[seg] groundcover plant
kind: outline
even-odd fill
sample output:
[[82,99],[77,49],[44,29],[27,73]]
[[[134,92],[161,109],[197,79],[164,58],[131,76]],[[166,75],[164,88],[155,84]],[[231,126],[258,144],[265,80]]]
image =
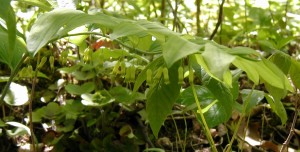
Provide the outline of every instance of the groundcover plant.
[[16,1],[0,0],[0,104],[1,108],[0,121],[0,151],[163,151],[291,151],[299,149],[298,89],[300,85],[299,40],[299,2],[291,0],[283,1],[219,1],[214,2],[203,0],[188,1],[178,0],[126,0],[22,0]]

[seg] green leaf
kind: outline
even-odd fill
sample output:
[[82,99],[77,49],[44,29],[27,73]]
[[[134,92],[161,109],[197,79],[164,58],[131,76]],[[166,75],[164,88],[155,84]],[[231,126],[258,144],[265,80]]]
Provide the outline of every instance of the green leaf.
[[197,44],[196,44],[185,39],[179,36],[170,36],[167,41],[163,46],[163,56],[167,66],[170,67],[177,61],[191,54],[198,52],[203,47],[205,46]]
[[29,5],[37,6],[43,10],[45,11],[49,11],[52,10],[52,6],[46,1],[32,0],[19,0],[20,3],[25,3]]
[[[112,97],[114,97],[117,102],[126,103],[130,104],[131,103],[138,99],[139,97],[143,96],[144,96],[144,95],[137,92],[133,92],[130,90],[126,88],[121,86],[116,86],[118,87],[113,87],[113,88],[109,90],[109,94],[110,93]],[[144,97],[142,97],[143,100]]]
[[82,94],[81,97],[82,98],[81,103],[86,106],[99,107],[101,107],[109,104],[115,101],[113,98],[109,97],[108,93],[106,92],[108,91],[100,91],[102,92],[97,92],[94,94]]
[[94,82],[87,82],[82,85],[68,84],[65,87],[65,88],[67,92],[75,95],[79,95],[91,92],[92,91],[95,89],[95,85]]
[[28,91],[26,86],[23,86],[16,83],[12,82],[9,87],[9,91],[7,93],[4,98],[5,103],[12,106],[19,106],[23,105],[27,103],[29,98],[28,97]]
[[288,79],[284,74],[276,65],[269,61],[263,58],[262,57],[262,62],[258,62],[260,63],[256,65],[256,68],[259,73],[261,78],[266,82],[275,87],[280,88],[278,89],[288,90],[292,92],[294,91],[291,85],[289,80]]
[[300,88],[300,71],[299,73],[300,69],[300,63],[293,59],[291,61],[291,66],[290,71],[289,73],[294,85],[298,88]]
[[31,134],[30,129],[26,126],[18,122],[6,122],[6,124],[16,127],[16,130],[12,131],[13,130],[7,130],[7,134],[12,137],[19,136],[26,134],[28,134],[30,136]]
[[[244,105],[244,106],[248,106],[246,108],[246,114],[249,114],[254,107],[261,101],[262,101],[265,95],[263,91],[247,89],[242,89],[244,90],[240,90],[242,91],[240,92],[242,96],[243,102],[244,103],[245,103],[247,99],[248,101],[248,105]],[[250,98],[249,96],[250,94]]]
[[173,76],[170,77],[170,83],[166,85],[163,80],[162,80],[155,84],[150,88],[147,94],[147,101],[146,110],[148,115],[149,123],[155,137],[158,137],[158,133],[165,120],[168,115],[172,113],[172,107],[178,96],[180,91],[180,85],[178,85],[178,70],[179,64],[174,64],[169,70],[169,74]]
[[282,71],[275,65],[271,62],[263,58],[259,61],[251,61],[247,59],[243,58],[237,56],[233,63],[235,66],[243,70],[247,73],[248,78],[251,80],[257,85],[259,84],[259,78],[261,78],[264,82],[269,84],[275,87],[286,90],[293,91],[293,89],[289,81]]
[[271,108],[277,115],[281,120],[282,124],[285,125],[288,118],[287,119],[287,114],[283,105],[281,101],[279,100],[281,99],[277,99],[273,97],[269,94],[265,94],[265,97],[270,105]]
[[43,46],[52,41],[66,35],[70,31],[75,28],[83,25],[91,23],[95,23],[99,24],[104,27],[113,28],[118,23],[116,18],[111,17],[104,14],[90,15],[86,14],[81,11],[69,9],[57,9],[50,12],[44,14],[37,18],[36,22],[35,22],[27,36],[27,47],[31,56],[34,56]]
[[206,85],[207,88],[218,101],[215,105],[210,108],[208,112],[203,115],[206,117],[206,120],[209,125],[209,127],[213,127],[221,123],[228,121],[232,114],[233,104],[233,98],[231,94],[230,89],[227,87],[221,82],[214,79],[210,79]]
[[147,29],[135,23],[131,22],[123,22],[114,27],[114,28],[113,32],[110,37],[112,38],[110,39],[116,39],[120,37],[133,35],[136,34],[140,33],[147,30]]
[[8,40],[9,35],[4,31],[0,31],[0,62],[2,62],[6,64],[10,67],[11,70],[14,70],[20,61],[21,61],[22,57],[27,50],[25,45],[24,41],[19,38],[16,39],[16,43],[14,49],[15,50],[10,50],[10,43]]
[[54,102],[50,102],[45,108],[44,110],[43,117],[45,118],[54,120],[60,117],[61,117],[65,116],[63,114],[62,116],[63,110],[58,104]]
[[[226,53],[225,49],[230,49],[228,48],[223,48],[214,43],[206,43],[205,47],[205,51],[202,54],[202,56],[206,64],[208,69],[213,76],[219,78],[217,79],[223,81],[225,77],[226,73],[229,69],[229,66],[231,63],[235,58],[236,57],[227,53]],[[231,84],[227,84],[230,85],[231,87]]]
[[8,50],[5,51],[10,51],[15,50],[16,36],[16,18],[15,13],[13,9],[10,4],[11,0],[1,0],[0,3],[0,17],[4,19],[5,20],[8,33]]
[[259,83],[259,74],[255,68],[256,61],[251,61],[237,56],[233,62],[234,65],[240,69],[241,69],[246,72],[247,75],[249,79],[253,81],[255,85],[258,85]]
[[281,38],[277,43],[277,48],[278,50],[281,49],[293,40],[296,38],[292,37],[288,37],[286,38]]
[[279,52],[277,52],[270,57],[269,60],[275,64],[279,69],[281,69],[282,72],[286,75],[288,74],[291,66],[291,57],[288,55],[284,53],[277,51]]
[[142,84],[146,79],[147,74],[147,70],[150,69],[153,71],[157,69],[158,69],[158,67],[162,66],[164,63],[163,57],[160,57],[156,59],[146,66],[144,70],[140,72],[140,73],[137,78],[134,85],[133,91],[136,92]]

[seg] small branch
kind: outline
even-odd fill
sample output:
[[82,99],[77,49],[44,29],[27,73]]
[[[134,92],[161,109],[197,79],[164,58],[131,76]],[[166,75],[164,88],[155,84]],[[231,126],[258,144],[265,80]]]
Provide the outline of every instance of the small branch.
[[198,35],[199,36],[201,31],[200,20],[201,11],[200,7],[201,7],[202,0],[196,0],[195,4],[196,2],[196,23],[197,31],[196,35]]
[[293,118],[293,122],[292,122],[289,134],[287,138],[283,144],[280,150],[280,152],[288,151],[287,150],[288,146],[290,142],[290,141],[292,138],[294,134],[295,125],[297,120],[298,112],[298,103],[299,97],[297,94],[297,99],[295,105],[295,113]]
[[165,14],[166,9],[166,5],[165,7],[166,1],[164,0],[162,0],[161,5],[161,22],[164,26],[165,22],[165,17],[166,15],[165,16],[166,12]]
[[222,1],[219,8],[218,20],[215,28],[209,39],[212,40],[216,33],[217,33],[218,29],[222,22],[223,18],[223,8],[225,1],[226,0],[222,0]]
[[33,120],[32,114],[33,110],[32,105],[34,104],[32,104],[35,92],[35,88],[37,81],[37,75],[39,70],[40,54],[39,52],[38,55],[37,63],[34,75],[32,82],[31,95],[30,93],[29,102],[29,123],[31,135],[31,140],[33,147],[33,152],[36,152],[35,139],[35,137],[34,132],[32,118]]

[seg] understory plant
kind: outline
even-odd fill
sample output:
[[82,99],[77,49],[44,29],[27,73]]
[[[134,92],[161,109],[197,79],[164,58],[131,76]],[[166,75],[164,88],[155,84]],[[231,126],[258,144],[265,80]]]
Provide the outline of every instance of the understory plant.
[[[273,52],[268,56],[264,56],[259,52],[250,47],[240,46],[229,47],[208,39],[172,31],[159,23],[143,20],[126,19],[109,13],[89,13],[79,10],[61,8],[46,10],[33,20],[28,31],[22,33],[16,30],[16,16],[9,0],[0,1],[1,12],[0,45],[0,55],[1,67],[5,67],[10,73],[8,77],[1,76],[0,82],[2,87],[0,101],[2,112],[0,122],[1,136],[17,137],[27,135],[30,139],[33,151],[37,151],[40,146],[53,146],[56,151],[76,150],[78,142],[81,151],[120,151],[126,149],[130,151],[139,151],[139,145],[145,144],[143,151],[148,149],[157,150],[151,141],[159,137],[159,133],[166,120],[174,114],[174,106],[180,105],[181,109],[179,113],[184,116],[188,113],[194,116],[203,129],[213,152],[218,150],[211,134],[210,129],[229,121],[234,111],[241,113],[229,142],[224,151],[230,151],[241,122],[259,102],[265,99],[274,113],[280,118],[281,123],[285,125],[288,119],[287,113],[281,100],[289,93],[295,93],[300,85],[300,78],[298,73],[300,66],[298,60],[279,50],[292,39],[288,38],[272,48]],[[239,80],[246,75],[250,87],[241,90]],[[19,107],[27,112],[16,111],[19,115],[11,114],[14,107]],[[33,3],[42,8],[47,8],[47,3]],[[153,135],[148,135],[147,125],[149,125]],[[242,102],[236,102],[240,95],[243,95]],[[264,91],[258,90],[256,86],[264,86]],[[43,138],[39,135],[43,131]],[[263,43],[270,47],[268,42]],[[129,114],[130,118],[124,116]]]

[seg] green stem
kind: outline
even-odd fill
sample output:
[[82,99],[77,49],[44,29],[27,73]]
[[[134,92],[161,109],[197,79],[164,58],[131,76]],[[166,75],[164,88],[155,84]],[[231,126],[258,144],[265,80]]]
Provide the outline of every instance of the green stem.
[[9,89],[9,87],[14,78],[17,74],[18,73],[20,68],[24,61],[27,57],[27,53],[26,55],[25,53],[19,62],[16,67],[11,73],[10,77],[9,77],[8,81],[3,89],[0,99],[0,103],[1,107],[4,101],[4,98],[6,94]]
[[205,129],[205,133],[211,146],[213,152],[217,152],[217,150],[214,142],[212,137],[210,133],[210,131],[204,116],[202,112],[202,107],[201,109],[200,103],[198,99],[195,87],[193,82],[190,84],[192,89],[193,93],[198,109],[197,113],[199,114],[203,125]]
[[254,84],[250,93],[249,93],[246,99],[246,102],[244,106],[243,105],[243,110],[240,118],[239,119],[239,120],[234,131],[234,133],[230,142],[226,147],[224,151],[226,152],[230,152],[231,151],[231,147],[237,135],[237,133],[239,129],[239,127],[246,114],[246,110],[252,94],[255,87],[255,86]]

